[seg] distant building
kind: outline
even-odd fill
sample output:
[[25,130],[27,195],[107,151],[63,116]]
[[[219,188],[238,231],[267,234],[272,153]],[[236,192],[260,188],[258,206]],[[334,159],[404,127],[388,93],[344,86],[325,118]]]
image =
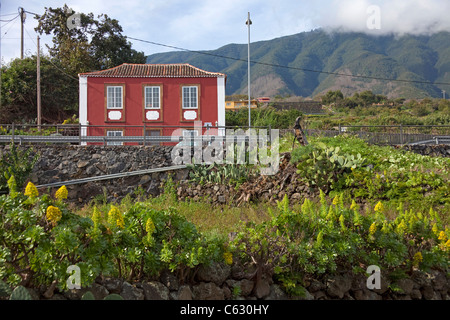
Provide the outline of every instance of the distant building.
[[[248,108],[248,100],[241,100],[237,101],[225,101],[225,109],[228,110],[226,111],[231,110],[235,111],[241,109]],[[258,103],[257,100],[251,100],[250,103],[250,107],[251,109],[256,108],[258,107]]]
[[260,97],[256,99],[258,100],[257,101],[261,103],[266,103],[270,102],[270,97]]

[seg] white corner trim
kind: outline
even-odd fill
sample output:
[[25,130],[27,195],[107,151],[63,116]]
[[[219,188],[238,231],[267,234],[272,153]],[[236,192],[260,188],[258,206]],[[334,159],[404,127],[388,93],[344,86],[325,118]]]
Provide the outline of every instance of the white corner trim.
[[[218,100],[217,104],[218,112],[218,126],[225,126],[225,77],[218,77],[217,80],[217,94]],[[221,131],[223,130],[219,130],[219,132]]]
[[87,77],[79,77],[79,121],[81,125],[87,125],[87,120],[88,122],[87,115]]

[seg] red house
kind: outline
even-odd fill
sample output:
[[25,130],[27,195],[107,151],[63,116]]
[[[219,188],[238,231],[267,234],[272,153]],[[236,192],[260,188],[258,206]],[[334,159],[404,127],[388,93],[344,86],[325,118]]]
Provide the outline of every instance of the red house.
[[87,130],[83,129],[83,136],[170,136],[175,128],[193,128],[195,121],[201,121],[204,126],[225,126],[225,84],[226,78],[225,74],[205,71],[188,64],[124,64],[105,70],[79,74],[79,119],[82,126],[88,125]]

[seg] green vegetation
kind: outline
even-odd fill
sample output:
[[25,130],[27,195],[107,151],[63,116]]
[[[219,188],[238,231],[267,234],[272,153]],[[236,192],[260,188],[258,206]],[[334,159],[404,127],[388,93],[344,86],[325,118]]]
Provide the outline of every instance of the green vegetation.
[[[123,30],[118,21],[103,14],[95,19],[93,14],[80,13],[80,27],[68,29],[67,24],[68,19],[75,11],[65,5],[61,8],[45,8],[45,12],[41,15],[36,16],[38,23],[36,30],[39,34],[52,35],[53,46],[49,48],[49,55],[40,55],[42,108],[43,123],[61,123],[65,119],[78,113],[78,74],[81,73],[113,67],[123,63],[145,63],[145,54],[131,48],[131,44],[123,34]],[[0,123],[11,123],[20,119],[24,122],[30,122],[34,123],[37,116],[36,99],[36,81],[37,59],[35,55],[21,59],[16,59],[2,66],[1,79],[1,96]]]
[[[334,88],[341,88],[345,95],[366,90],[372,90],[377,94],[418,99],[429,97],[442,97],[441,89],[447,89],[431,83],[438,82],[450,82],[447,47],[441,44],[450,42],[450,33],[443,32],[427,36],[405,35],[401,37],[395,37],[391,35],[373,36],[361,33],[334,33],[330,35],[321,29],[265,41],[251,43],[251,60],[265,63],[265,65],[252,64],[252,92],[258,96],[264,96],[269,92],[281,95],[289,94],[294,96],[315,97]],[[190,52],[173,52],[154,54],[147,57],[147,63],[164,63],[187,62],[204,69],[227,74],[226,95],[238,94],[246,91],[247,82],[242,80],[246,78],[246,68],[247,50],[244,44],[229,44],[215,50],[210,51],[211,55],[201,55]],[[299,70],[299,69],[323,71],[390,79],[415,80],[430,82],[430,84],[385,81],[333,75]],[[291,69],[274,67],[270,64],[293,67]],[[233,59],[219,59],[213,55],[225,56]],[[266,84],[269,78],[271,83]]]
[[16,185],[19,189],[23,188],[28,177],[30,175],[34,165],[37,160],[37,155],[32,156],[33,150],[32,148],[24,149],[17,147],[13,142],[10,146],[9,151],[5,150],[2,154],[0,158],[0,172],[2,173],[0,177],[0,191],[4,192],[9,191],[8,182],[13,176]]
[[[302,116],[302,112],[298,110],[294,109],[288,110],[277,110],[272,107],[262,107],[264,108],[251,109],[251,118],[252,126],[256,126],[267,127],[271,126],[274,129],[285,129],[292,128],[294,124],[295,120],[298,116]],[[226,125],[229,126],[245,127],[248,126],[248,109],[244,108],[236,111],[226,111]]]
[[[99,275],[124,278],[130,280],[157,278],[162,271],[170,270],[182,281],[189,282],[200,265],[216,261],[253,270],[256,281],[270,275],[280,282],[288,294],[297,295],[301,293],[305,276],[322,276],[343,269],[364,273],[367,265],[377,265],[392,278],[407,277],[412,271],[437,269],[449,272],[450,233],[449,222],[450,203],[449,190],[450,159],[422,156],[387,147],[371,146],[353,137],[339,136],[335,138],[313,138],[308,147],[298,147],[292,153],[291,160],[299,172],[299,178],[319,192],[318,198],[306,198],[298,203],[290,203],[287,197],[273,205],[261,202],[238,208],[228,205],[212,206],[205,201],[180,201],[177,197],[177,186],[171,179],[167,180],[163,194],[158,197],[145,198],[142,191],[136,190],[136,201],[128,195],[120,204],[95,201],[79,210],[68,204],[66,187],[61,187],[54,195],[40,194],[30,182],[22,194],[10,177],[8,194],[0,196],[0,278],[0,296],[12,296],[14,287],[48,285],[57,280],[59,289],[66,290],[67,268],[73,264],[81,269],[81,286],[89,286]],[[18,300],[25,291],[17,289]],[[92,299],[92,295],[86,295],[85,299]]]
[[[370,146],[362,140],[351,136],[342,135],[331,138],[311,138],[308,147],[294,149],[291,156],[291,161],[297,165],[299,175],[304,177],[306,183],[320,188],[324,191],[331,191],[331,195],[341,192],[360,201],[369,201],[373,202],[381,200],[390,203],[394,208],[403,203],[415,209],[427,207],[438,207],[441,212],[450,212],[450,186],[448,182],[450,178],[450,159],[424,156],[386,146]],[[446,217],[447,222],[450,217]]]

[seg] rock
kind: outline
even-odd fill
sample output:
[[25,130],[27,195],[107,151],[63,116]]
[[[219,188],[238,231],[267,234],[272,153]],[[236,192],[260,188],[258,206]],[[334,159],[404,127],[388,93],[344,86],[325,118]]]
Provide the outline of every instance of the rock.
[[260,299],[265,297],[269,295],[270,293],[270,285],[268,280],[264,278],[262,278],[259,282],[255,283],[254,293],[256,297]]
[[181,285],[178,290],[178,294],[177,296],[178,300],[192,300],[192,292],[189,286],[185,285]]
[[[304,289],[302,294],[297,296],[294,296],[293,299],[298,300],[313,300],[315,299],[313,294],[311,294],[306,288],[302,288]],[[318,290],[317,292],[319,292]],[[322,292],[321,290],[320,292]]]
[[169,290],[166,286],[159,282],[155,281],[150,281],[152,282],[147,282],[142,284],[143,292],[144,292],[145,300],[169,300]]
[[201,283],[193,287],[193,296],[195,300],[224,300],[225,296],[223,290],[214,283],[212,282],[201,282]]
[[327,293],[330,297],[342,299],[343,298],[345,293],[349,291],[352,285],[352,279],[350,276],[346,275],[337,275],[332,278],[328,280],[327,287]]
[[146,175],[142,176],[138,184],[141,185],[143,185],[149,182],[150,180],[151,182],[151,177],[149,175]]
[[89,161],[85,160],[80,160],[79,162],[78,160],[77,167],[80,169],[85,167],[89,165]]
[[169,290],[174,291],[178,290],[179,289],[179,285],[178,280],[173,273],[169,272],[163,272],[160,277],[159,279],[161,283],[165,285]]
[[223,263],[214,262],[208,265],[201,265],[197,273],[197,277],[199,281],[208,282],[213,282],[217,285],[222,285],[225,280],[230,276],[231,272],[231,267]]
[[294,193],[293,195],[292,193],[291,200],[295,200],[298,201],[302,199],[302,195],[299,193]]
[[396,282],[396,284],[401,291],[400,293],[402,294],[409,295],[411,294],[414,286],[414,282],[410,279],[406,278],[405,279],[401,279]]
[[144,300],[144,294],[142,289],[136,288],[136,286],[134,286],[127,282],[123,282],[122,290],[120,294],[124,299],[125,300]]
[[313,278],[309,286],[307,287],[309,292],[314,293],[320,290],[322,290],[326,288],[326,285],[319,281],[314,279]]
[[272,284],[270,287],[270,293],[263,299],[268,300],[287,300],[288,298],[287,294],[281,289],[279,285],[276,284]]
[[120,294],[120,293],[122,290],[122,281],[118,279],[106,279],[103,281],[103,285],[109,292],[110,293]]
[[373,291],[365,288],[361,289],[354,292],[354,296],[355,300],[382,300],[382,298],[380,295]]

